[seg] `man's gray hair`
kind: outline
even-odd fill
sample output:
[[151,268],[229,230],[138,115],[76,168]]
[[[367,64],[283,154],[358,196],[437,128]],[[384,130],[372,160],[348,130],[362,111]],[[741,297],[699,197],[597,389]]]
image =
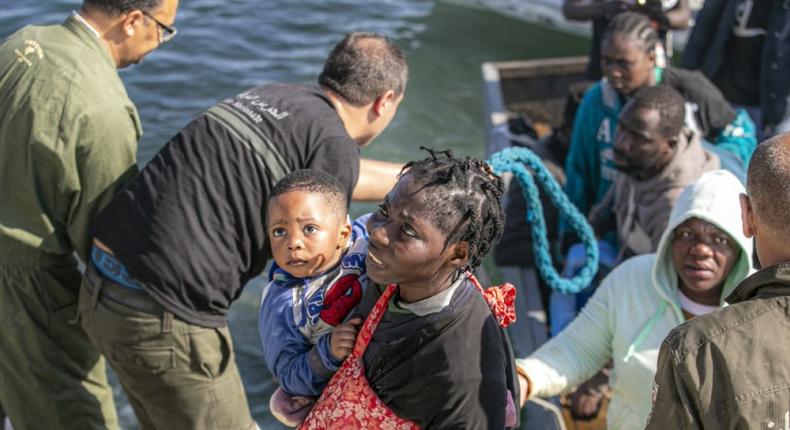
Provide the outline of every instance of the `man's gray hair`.
[[84,0],[83,5],[101,10],[111,15],[115,16],[134,10],[141,10],[146,12],[150,12],[160,6],[163,0]]
[[408,69],[403,52],[387,38],[379,34],[356,32],[347,34],[332,50],[319,77],[318,83],[340,95],[354,105],[363,106],[372,102],[389,90],[393,90],[396,96],[403,94],[407,85]]
[[788,223],[787,216],[790,212],[790,132],[776,136],[759,144],[752,155],[748,168],[746,189],[756,218],[760,220],[774,232],[784,235],[786,239],[790,240],[790,223]]

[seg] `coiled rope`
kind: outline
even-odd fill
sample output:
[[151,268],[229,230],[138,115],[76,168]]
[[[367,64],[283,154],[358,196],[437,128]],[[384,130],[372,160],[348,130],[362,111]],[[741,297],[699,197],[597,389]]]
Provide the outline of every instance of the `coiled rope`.
[[[586,219],[572,203],[537,155],[529,149],[522,147],[510,147],[493,154],[489,162],[495,172],[500,175],[511,171],[521,184],[522,193],[527,203],[526,219],[531,228],[533,252],[536,265],[541,276],[552,289],[565,293],[578,293],[590,284],[598,269],[599,254],[596,239],[592,230]],[[583,266],[572,279],[562,278],[554,267],[549,251],[546,226],[538,189],[533,175],[541,185],[553,204],[581,239],[585,250],[586,260]]]

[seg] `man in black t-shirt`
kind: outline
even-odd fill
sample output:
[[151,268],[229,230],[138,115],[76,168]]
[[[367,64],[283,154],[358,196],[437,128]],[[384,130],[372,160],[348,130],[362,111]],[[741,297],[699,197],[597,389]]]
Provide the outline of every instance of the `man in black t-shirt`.
[[82,325],[115,369],[143,428],[208,428],[241,429],[255,428],[235,363],[226,317],[231,303],[238,298],[245,283],[261,273],[271,255],[266,232],[266,201],[275,182],[291,171],[308,168],[324,171],[336,176],[355,200],[381,199],[394,183],[400,165],[359,159],[359,148],[368,144],[390,124],[404,95],[408,69],[402,52],[382,35],[352,32],[331,51],[316,86],[272,84],[256,87],[223,101],[202,114],[174,136],[126,189],[116,195],[94,224],[95,242],[82,287],[80,313]]

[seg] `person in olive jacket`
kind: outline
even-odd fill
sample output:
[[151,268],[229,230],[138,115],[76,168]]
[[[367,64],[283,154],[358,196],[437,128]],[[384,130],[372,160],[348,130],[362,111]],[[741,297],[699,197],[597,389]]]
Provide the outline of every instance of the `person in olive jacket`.
[[693,319],[671,331],[661,346],[653,391],[654,406],[646,427],[651,430],[657,429],[788,428],[790,424],[790,325],[790,228],[786,218],[790,205],[790,133],[779,135],[759,145],[751,158],[747,179],[747,195],[740,195],[744,235],[755,238],[757,254],[763,269],[744,280],[727,299],[731,305],[719,311]]
[[85,0],[80,8],[58,25],[26,26],[0,41],[0,325],[0,428],[6,411],[15,429],[118,429],[117,417],[103,359],[78,324],[67,324],[75,317],[81,278],[75,254],[86,263],[92,238],[88,230],[98,212],[109,202],[111,196],[136,174],[136,150],[142,132],[139,116],[118,74],[118,69],[134,64],[175,35],[174,21],[179,0]]

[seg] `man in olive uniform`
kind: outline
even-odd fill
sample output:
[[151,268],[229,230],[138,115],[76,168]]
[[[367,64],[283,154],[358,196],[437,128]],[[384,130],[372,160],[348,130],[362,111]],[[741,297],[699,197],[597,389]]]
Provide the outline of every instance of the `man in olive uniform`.
[[61,25],[24,27],[0,44],[0,328],[0,411],[5,410],[15,429],[94,429],[119,427],[103,360],[78,324],[68,323],[74,317],[81,276],[74,253],[87,262],[90,245],[89,227],[98,211],[106,205],[113,193],[136,173],[136,146],[142,132],[137,112],[116,70],[134,64],[175,34],[174,23],[178,0],[85,0],[80,10],[74,12]]

